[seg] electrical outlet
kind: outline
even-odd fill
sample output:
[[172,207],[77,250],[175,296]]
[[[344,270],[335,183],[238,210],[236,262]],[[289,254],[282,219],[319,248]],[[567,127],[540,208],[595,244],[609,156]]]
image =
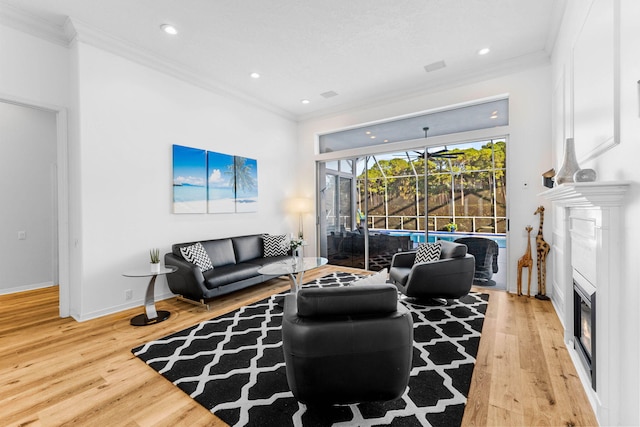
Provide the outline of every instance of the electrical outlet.
[[18,239],[21,240],[26,240],[26,231],[18,231]]
[[522,190],[523,189],[525,190],[529,188],[529,183],[527,182],[523,182],[522,186]]
[[125,300],[131,300],[132,298],[132,290],[128,289],[129,290],[125,290]]

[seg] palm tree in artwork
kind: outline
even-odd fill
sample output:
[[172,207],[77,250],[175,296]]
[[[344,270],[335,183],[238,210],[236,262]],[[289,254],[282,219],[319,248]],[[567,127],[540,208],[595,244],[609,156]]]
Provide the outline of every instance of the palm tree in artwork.
[[236,194],[238,190],[245,191],[249,191],[256,188],[256,181],[253,177],[251,164],[247,164],[247,159],[239,156],[234,156],[234,165],[229,165],[229,171],[227,172],[230,176],[229,183]]

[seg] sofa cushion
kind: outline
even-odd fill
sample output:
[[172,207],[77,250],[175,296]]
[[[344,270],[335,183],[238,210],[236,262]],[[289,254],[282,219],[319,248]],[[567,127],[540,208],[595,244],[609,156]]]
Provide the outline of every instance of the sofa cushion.
[[200,268],[204,272],[213,269],[213,266],[209,257],[202,244],[200,243],[196,243],[189,246],[181,247],[180,250],[182,256],[185,260],[194,264]]
[[211,289],[254,277],[260,275],[256,272],[260,267],[254,264],[244,263],[240,264],[229,265],[217,268],[204,273],[205,285],[207,288]]
[[291,261],[291,255],[284,255],[282,256],[271,257],[261,258],[257,258],[246,261],[246,265],[247,264],[257,265],[260,268],[269,264],[285,260]]
[[440,241],[433,243],[420,244],[418,247],[415,258],[414,263],[434,262],[440,260],[441,247],[441,243]]
[[246,236],[234,237],[232,239],[233,246],[235,253],[236,262],[240,263],[263,257],[263,239],[261,235],[250,235]]
[[266,234],[263,235],[264,249],[264,257],[270,257],[286,255],[288,251],[287,239],[287,235],[272,235]]
[[201,241],[203,246],[209,255],[213,266],[216,268],[228,265],[236,264],[235,254],[232,241],[229,237],[224,239]]

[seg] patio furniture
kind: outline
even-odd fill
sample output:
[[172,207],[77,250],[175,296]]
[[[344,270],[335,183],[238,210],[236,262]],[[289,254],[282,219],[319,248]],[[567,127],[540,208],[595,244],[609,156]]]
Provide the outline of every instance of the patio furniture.
[[498,272],[498,260],[499,246],[494,240],[482,237],[465,237],[454,240],[455,242],[466,245],[470,254],[474,256],[475,262],[474,284],[484,286],[495,286],[496,282],[491,279],[493,275]]

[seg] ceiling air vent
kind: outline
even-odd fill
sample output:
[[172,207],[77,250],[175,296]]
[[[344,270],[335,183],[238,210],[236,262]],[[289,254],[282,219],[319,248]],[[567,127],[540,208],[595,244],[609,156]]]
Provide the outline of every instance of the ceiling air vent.
[[442,61],[435,62],[424,66],[424,68],[426,71],[427,72],[431,72],[446,67],[444,60],[440,60]]
[[331,98],[339,95],[334,91],[328,91],[326,92],[320,94],[320,95],[325,98]]

